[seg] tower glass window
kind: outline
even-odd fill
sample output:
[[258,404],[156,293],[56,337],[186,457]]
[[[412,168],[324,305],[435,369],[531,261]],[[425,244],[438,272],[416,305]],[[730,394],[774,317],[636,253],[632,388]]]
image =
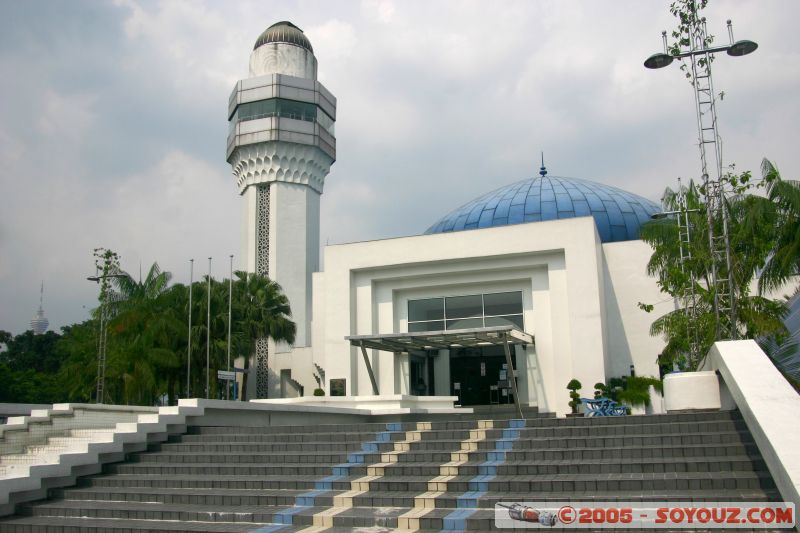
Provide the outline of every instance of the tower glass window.
[[524,331],[522,291],[422,299],[408,301],[408,332],[436,331],[512,325]]
[[236,124],[240,122],[270,117],[283,117],[310,122],[317,122],[330,133],[334,135],[334,120],[330,117],[315,104],[279,98],[268,99],[245,103],[238,105],[229,122],[229,127],[232,132]]

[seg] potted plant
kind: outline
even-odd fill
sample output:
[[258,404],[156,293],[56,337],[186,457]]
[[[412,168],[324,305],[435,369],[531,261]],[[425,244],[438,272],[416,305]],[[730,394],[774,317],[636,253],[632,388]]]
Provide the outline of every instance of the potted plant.
[[653,377],[643,376],[629,376],[625,381],[625,386],[618,394],[618,400],[627,404],[633,407],[645,407],[651,404],[650,391],[651,386],[660,393],[663,391],[663,384],[661,380]]
[[317,388],[313,391],[313,395],[316,396],[325,396],[325,393],[323,389],[321,388]]
[[577,391],[581,389],[582,385],[580,381],[573,378],[568,384],[566,388],[570,391],[570,400],[569,405],[571,409],[571,413],[567,416],[579,416],[578,407],[580,404],[580,395]]

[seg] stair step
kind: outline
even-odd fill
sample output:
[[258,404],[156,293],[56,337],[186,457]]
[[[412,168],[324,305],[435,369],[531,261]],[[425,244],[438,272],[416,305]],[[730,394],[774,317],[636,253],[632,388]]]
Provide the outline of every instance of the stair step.
[[[494,505],[499,502],[524,501],[774,501],[781,499],[747,428],[737,412],[709,412],[621,417],[556,419],[536,412],[531,418],[517,422],[514,408],[481,410],[471,415],[436,417],[422,426],[415,422],[388,424],[189,428],[189,432],[128,456],[124,462],[106,465],[103,473],[81,479],[78,487],[51,490],[49,501],[18,506],[19,515],[0,521],[0,531],[150,531],[290,532],[297,531],[398,531],[409,524],[402,515],[419,516],[417,532],[448,529],[489,530],[494,526]],[[112,435],[108,429],[64,433],[31,448],[40,452],[74,446]]]

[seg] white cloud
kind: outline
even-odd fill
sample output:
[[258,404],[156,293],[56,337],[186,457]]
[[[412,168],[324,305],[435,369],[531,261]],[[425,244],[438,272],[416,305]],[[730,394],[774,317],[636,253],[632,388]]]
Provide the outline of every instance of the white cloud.
[[388,23],[393,20],[395,13],[395,8],[393,0],[362,0],[362,9],[368,19],[376,20],[382,23]]
[[[320,61],[320,80],[338,97],[337,156],[322,201],[322,237],[336,243],[420,232],[440,216],[490,189],[537,174],[541,149],[551,174],[585,177],[655,198],[679,176],[693,177],[698,171],[692,90],[675,67],[655,72],[642,68],[643,58],[660,48],[660,31],[673,25],[667,4],[629,0],[614,4],[558,1],[405,1],[371,0],[339,2],[244,0],[239,2],[119,0],[88,10],[77,0],[65,11],[28,12],[0,19],[0,71],[16,73],[0,81],[0,186],[5,206],[0,212],[0,329],[22,330],[37,306],[39,280],[46,279],[45,308],[54,327],[79,320],[95,299],[95,287],[84,281],[95,246],[108,246],[122,253],[124,267],[134,270],[155,260],[185,281],[188,260],[239,254],[241,202],[224,159],[226,99],[235,80],[247,73],[248,56],[258,35],[274,21],[291,20],[307,31]],[[796,155],[800,106],[795,93],[800,80],[800,53],[792,46],[793,24],[800,10],[797,2],[748,3],[719,0],[707,9],[712,30],[724,40],[726,18],[734,19],[736,38],[751,38],[761,45],[755,55],[743,58],[720,56],[714,65],[715,83],[727,95],[719,108],[726,158],[755,171],[763,155],[773,158],[786,177],[800,178],[800,162]],[[34,40],[11,34],[16,30],[43,36]]]
[[93,95],[79,94],[70,95],[61,94],[49,89],[42,94],[42,99],[38,106],[41,111],[37,124],[39,133],[56,138],[61,142],[75,143],[84,141],[90,133],[90,128],[95,118],[95,113],[92,108],[95,100]]

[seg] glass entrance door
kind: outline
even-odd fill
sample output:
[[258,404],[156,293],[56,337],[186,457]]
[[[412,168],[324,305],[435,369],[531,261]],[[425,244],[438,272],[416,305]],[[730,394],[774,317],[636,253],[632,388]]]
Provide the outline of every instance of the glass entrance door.
[[[511,373],[505,369],[506,361],[503,348],[498,346],[490,346],[492,347],[451,349],[450,356],[451,394],[459,397],[461,405],[486,405],[492,403],[492,394],[497,395],[498,391],[492,392],[491,387],[496,386],[509,378]],[[513,402],[513,396],[509,390],[508,395],[499,398],[500,403]]]

